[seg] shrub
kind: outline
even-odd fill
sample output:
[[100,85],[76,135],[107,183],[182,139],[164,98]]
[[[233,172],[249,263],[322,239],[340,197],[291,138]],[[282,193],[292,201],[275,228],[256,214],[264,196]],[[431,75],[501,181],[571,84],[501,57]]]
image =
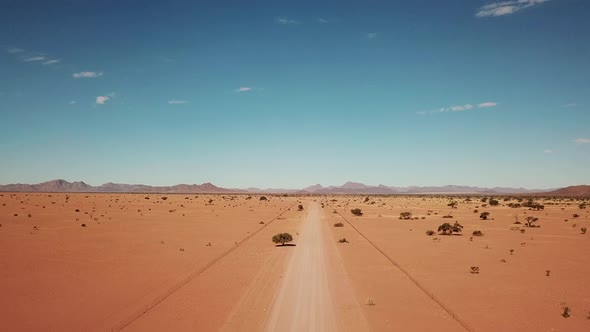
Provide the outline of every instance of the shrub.
[[298,211],[302,211],[304,209],[303,205],[299,204],[301,205],[298,205]]
[[460,233],[462,230],[463,226],[461,225],[457,222],[456,221],[453,225],[446,223],[441,224],[438,228],[438,232],[442,232],[442,235],[452,235],[452,233]]
[[495,199],[491,198],[488,200],[488,204],[491,206],[497,206],[499,205],[499,201]]
[[480,219],[484,220],[488,220],[487,219],[490,214],[489,212],[482,212],[480,215]]
[[412,213],[410,212],[403,212],[401,213],[400,214],[399,219],[408,220],[412,218]]
[[342,227],[345,225],[341,222],[338,222],[333,225],[335,227]]
[[280,233],[273,236],[272,241],[277,244],[279,243],[283,246],[286,244],[284,243],[290,242],[293,240],[292,235],[291,235],[288,233]]
[[586,234],[587,230],[587,228],[586,227],[582,227],[581,230],[581,234]]
[[475,230],[477,231],[473,231],[472,235],[475,236],[481,236],[485,235],[479,230]]
[[161,197],[162,200],[166,200],[169,198],[167,197]]
[[458,202],[456,201],[452,201],[448,203],[447,206],[451,207],[452,208],[457,208]]
[[442,216],[442,218],[453,218],[453,216],[449,214],[447,215]]
[[349,243],[349,242],[346,238],[342,238],[338,240],[338,243]]
[[86,224],[84,223],[80,225],[82,226],[80,227],[86,227]]
[[480,269],[479,266],[471,266],[470,271],[470,273],[475,274],[479,274]]
[[268,200],[265,196],[261,196],[259,200],[262,201],[267,201]]
[[573,214],[573,218],[577,218],[580,216],[577,214]]
[[571,317],[570,316],[570,311],[571,311],[569,307],[570,306],[565,306],[564,305],[563,310],[561,315],[565,318]]
[[587,205],[585,203],[581,203],[577,206],[581,209],[585,209]]
[[435,231],[431,230],[427,230],[426,233],[427,236],[431,236],[435,234]]
[[533,224],[539,220],[537,217],[529,216],[528,216],[524,219],[526,220],[525,225],[527,227],[541,227],[537,225],[535,225]]
[[361,210],[362,209],[356,208],[355,209],[351,209],[351,213],[356,216],[362,216],[363,214]]

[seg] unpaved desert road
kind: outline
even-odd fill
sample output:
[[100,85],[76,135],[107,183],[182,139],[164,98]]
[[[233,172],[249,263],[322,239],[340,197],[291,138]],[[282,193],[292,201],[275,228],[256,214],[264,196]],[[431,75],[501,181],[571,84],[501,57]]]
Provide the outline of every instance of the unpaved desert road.
[[309,210],[301,230],[301,233],[288,264],[284,277],[275,296],[265,327],[265,331],[341,331],[347,329],[338,325],[336,318],[336,312],[333,299],[335,299],[330,290],[335,288],[329,286],[328,279],[334,276],[334,271],[329,268],[335,265],[328,260],[336,258],[329,253],[334,250],[334,246],[329,237],[327,226],[321,222],[321,210],[316,202],[309,205]]

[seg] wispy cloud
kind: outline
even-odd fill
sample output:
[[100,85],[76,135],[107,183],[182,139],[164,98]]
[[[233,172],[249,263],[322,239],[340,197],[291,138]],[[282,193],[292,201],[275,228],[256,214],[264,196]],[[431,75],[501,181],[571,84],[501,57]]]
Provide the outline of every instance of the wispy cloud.
[[20,53],[24,52],[24,50],[19,48],[11,48],[7,49],[7,52],[13,54]]
[[52,59],[47,61],[46,61],[41,64],[46,65],[50,65],[55,64],[61,62],[61,60],[56,59]]
[[72,77],[77,78],[94,78],[102,76],[103,74],[102,72],[98,72],[87,71],[83,72],[74,73],[72,76]]
[[296,20],[287,18],[288,17],[277,17],[275,20],[276,23],[281,24],[287,25],[292,24],[299,24],[300,22]]
[[102,105],[103,104],[104,104],[111,99],[109,96],[97,96],[96,99],[96,104]]
[[579,105],[576,103],[568,103],[560,106],[563,108],[577,107]]
[[185,100],[181,100],[173,99],[171,100],[169,100],[168,103],[169,104],[173,105],[178,104],[184,104],[189,102]]
[[513,14],[523,9],[528,8],[548,1],[550,0],[510,0],[508,1],[504,1],[492,3],[480,7],[478,11],[475,15],[477,17],[494,17]]
[[73,100],[68,103],[69,105],[73,105],[77,103],[77,102]]
[[578,144],[590,144],[590,138],[577,138],[579,139],[575,139],[574,142]]
[[31,62],[42,61],[46,60],[46,57],[44,56],[37,56],[33,57],[29,57],[24,59],[23,61],[26,62]]
[[330,20],[323,18],[321,18],[321,17],[317,19],[317,22],[320,23],[325,24],[330,22]]
[[544,152],[544,154],[553,154],[553,150],[550,149],[546,149],[542,152]]
[[480,103],[476,106],[479,108],[486,108],[493,107],[497,106],[497,103],[493,102],[483,102],[485,103]]
[[235,91],[239,93],[248,92],[252,91],[252,88],[250,87],[239,87],[239,88],[235,90]]
[[475,108],[475,107],[480,108],[486,108],[493,107],[497,106],[497,103],[493,102],[485,102],[483,103],[479,103],[475,106],[471,104],[458,105],[440,108],[429,111],[422,111],[416,112],[416,114],[423,115],[427,114],[440,113],[455,112],[468,111]]
[[377,37],[377,33],[368,33],[367,36],[368,39],[375,39]]

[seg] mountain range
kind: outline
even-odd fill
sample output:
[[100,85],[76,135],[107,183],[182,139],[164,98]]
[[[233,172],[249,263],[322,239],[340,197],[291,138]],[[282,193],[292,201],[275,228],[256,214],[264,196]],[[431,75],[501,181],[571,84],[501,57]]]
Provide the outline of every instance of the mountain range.
[[[432,194],[438,193],[443,194],[525,194],[543,193],[550,194],[554,189],[533,189],[498,187],[489,188],[481,187],[449,185],[443,186],[416,186],[400,187],[381,185],[368,185],[356,182],[347,182],[340,186],[331,186],[325,187],[319,184],[299,189],[281,189],[271,188],[263,189],[255,188],[239,189],[218,187],[210,183],[196,184],[180,184],[172,186],[153,186],[138,184],[123,184],[110,182],[99,186],[93,186],[81,181],[71,182],[61,179],[35,184],[16,184],[0,185],[0,191],[5,192],[75,192],[126,193],[285,193],[308,194]],[[590,195],[590,186],[574,186],[557,190],[557,195]]]

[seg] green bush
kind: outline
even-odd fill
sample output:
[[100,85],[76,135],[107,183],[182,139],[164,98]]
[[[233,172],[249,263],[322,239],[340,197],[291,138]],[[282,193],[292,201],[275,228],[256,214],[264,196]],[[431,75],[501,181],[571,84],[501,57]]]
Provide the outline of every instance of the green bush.
[[273,236],[272,241],[277,244],[280,243],[283,247],[285,244],[285,243],[293,241],[292,235],[291,235],[288,233],[280,233]]

